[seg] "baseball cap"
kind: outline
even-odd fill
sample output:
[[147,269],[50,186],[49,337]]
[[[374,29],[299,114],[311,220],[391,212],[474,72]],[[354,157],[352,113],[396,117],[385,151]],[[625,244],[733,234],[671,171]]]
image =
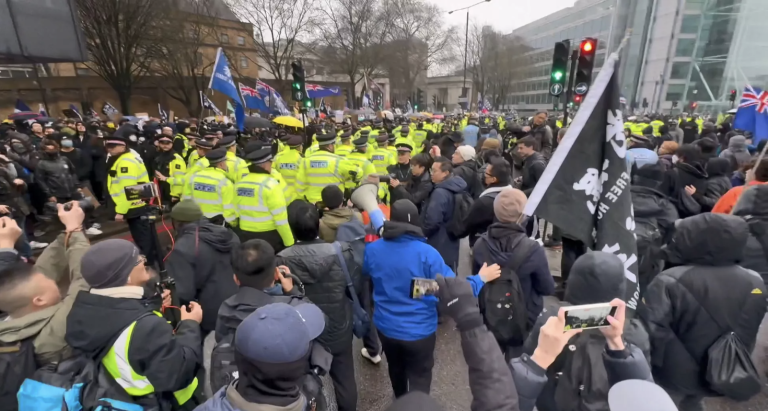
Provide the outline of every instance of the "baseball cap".
[[411,224],[417,226],[421,226],[418,209],[410,200],[405,199],[401,199],[393,202],[390,212],[390,217],[391,221]]
[[238,326],[234,341],[236,350],[248,360],[262,363],[281,364],[295,362],[307,355],[311,347],[311,341],[317,338],[323,332],[325,325],[325,318],[323,313],[316,305],[307,303],[294,306],[283,303],[274,303],[259,308],[251,314]]

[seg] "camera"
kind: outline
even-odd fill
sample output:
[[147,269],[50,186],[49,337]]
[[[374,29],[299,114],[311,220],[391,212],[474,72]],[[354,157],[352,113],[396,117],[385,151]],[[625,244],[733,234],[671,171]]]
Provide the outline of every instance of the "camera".
[[381,183],[389,183],[391,180],[391,176],[389,175],[377,175],[378,178]]
[[85,213],[91,212],[94,210],[93,199],[92,197],[85,197],[85,198],[67,203],[63,206],[64,211],[71,211],[76,202]]

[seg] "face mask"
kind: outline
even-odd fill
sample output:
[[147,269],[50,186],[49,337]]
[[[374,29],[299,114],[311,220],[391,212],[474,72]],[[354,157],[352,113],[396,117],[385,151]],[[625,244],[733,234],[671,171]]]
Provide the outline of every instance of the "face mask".
[[73,141],[71,140],[62,140],[61,145],[62,143],[62,147],[68,148],[72,148],[73,146]]
[[23,144],[19,143],[12,143],[11,146],[14,151],[20,154],[22,154],[26,152],[27,150],[25,146]]
[[128,140],[130,140],[135,143],[135,142],[139,140],[140,139],[136,138],[136,135],[134,134],[130,134],[132,135],[128,136]]
[[138,139],[139,143],[143,143],[145,140],[145,138],[143,137],[141,137]]
[[678,162],[678,157],[675,155],[673,155],[672,158],[672,162],[673,164]]

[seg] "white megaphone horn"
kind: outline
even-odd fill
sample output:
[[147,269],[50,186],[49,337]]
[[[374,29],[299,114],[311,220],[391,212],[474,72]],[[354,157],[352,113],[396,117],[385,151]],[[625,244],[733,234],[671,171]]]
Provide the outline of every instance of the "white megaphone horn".
[[382,211],[378,206],[378,194],[379,186],[372,183],[364,183],[354,190],[350,198],[353,204],[358,208],[367,212],[370,218],[371,223],[376,231],[378,232],[383,225],[385,218]]

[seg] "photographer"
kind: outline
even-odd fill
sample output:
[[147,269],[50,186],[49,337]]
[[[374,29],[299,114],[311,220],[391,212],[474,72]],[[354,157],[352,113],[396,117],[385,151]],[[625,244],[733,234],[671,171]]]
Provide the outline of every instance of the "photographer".
[[0,147],[0,181],[0,216],[10,217],[15,220],[19,227],[22,227],[22,232],[16,246],[22,257],[29,261],[32,257],[32,250],[26,234],[23,229],[26,218],[31,212],[29,205],[23,196],[26,190],[30,177],[23,168],[17,163],[12,161],[5,155],[6,151],[4,147]]
[[[41,367],[67,359],[73,354],[65,340],[66,320],[78,292],[89,289],[81,274],[81,259],[90,246],[82,230],[84,211],[74,202],[71,211],[64,211],[64,205],[58,204],[58,216],[66,228],[38,259],[34,267],[19,261],[12,246],[23,232],[14,221],[7,217],[0,218],[0,312],[6,313],[5,317],[0,319],[0,346],[16,344],[31,340],[31,347],[34,351],[36,367]],[[0,383],[5,389],[13,378],[20,384],[25,376],[16,375],[14,370],[0,376]],[[61,296],[57,282],[66,275],[70,285],[65,296]],[[3,404],[12,399],[2,398]]]

